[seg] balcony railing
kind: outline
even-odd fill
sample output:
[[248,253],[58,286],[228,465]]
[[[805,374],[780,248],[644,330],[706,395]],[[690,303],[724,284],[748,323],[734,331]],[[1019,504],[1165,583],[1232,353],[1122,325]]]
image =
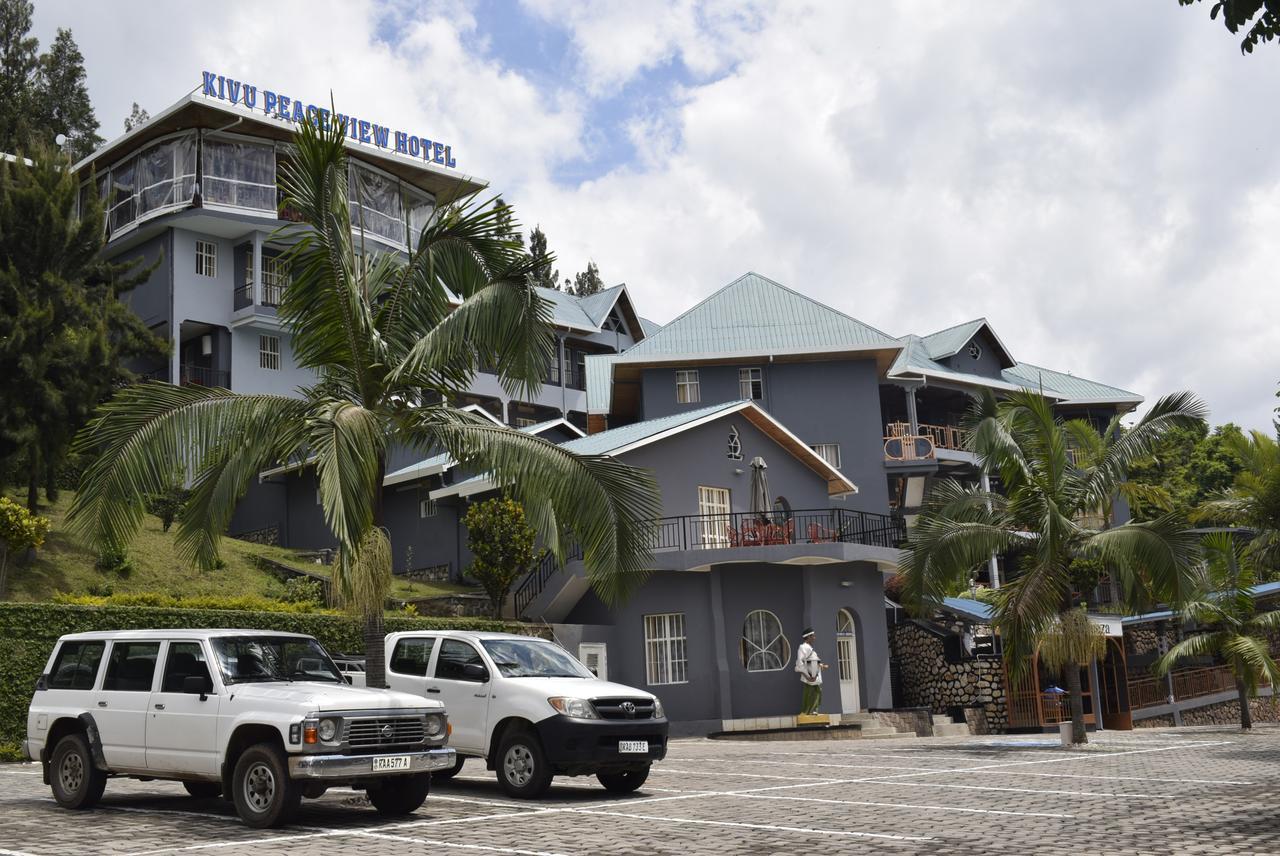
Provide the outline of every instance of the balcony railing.
[[[900,546],[906,539],[905,520],[899,516],[834,508],[761,514],[752,512],[668,517],[653,521],[649,549],[655,553],[676,551],[825,543],[854,543],[892,548]],[[561,568],[548,553],[515,591],[515,605],[517,617],[542,593],[547,581]],[[581,548],[575,545],[567,558],[582,558]]]
[[[1173,701],[1179,701],[1213,695],[1236,689],[1235,678],[1228,665],[1175,670],[1171,673]],[[1169,684],[1164,677],[1151,676],[1128,681],[1130,706],[1133,710],[1169,703]]]
[[887,460],[898,461],[932,460],[936,457],[935,450],[939,448],[960,451],[967,451],[969,431],[958,426],[918,423],[914,432],[910,423],[902,422],[887,423],[885,430],[885,456]]
[[180,368],[180,384],[185,385],[211,387],[230,388],[230,371],[184,364]]
[[[259,305],[270,307],[278,307],[281,303],[286,286],[282,284],[263,283],[262,296]],[[255,292],[254,285],[250,282],[236,288],[234,292],[234,308],[241,309],[253,305]]]

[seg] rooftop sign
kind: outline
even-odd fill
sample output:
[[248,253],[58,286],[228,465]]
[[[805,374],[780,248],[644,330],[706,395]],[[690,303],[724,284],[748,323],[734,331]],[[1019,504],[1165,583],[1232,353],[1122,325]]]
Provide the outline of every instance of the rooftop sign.
[[305,122],[340,123],[344,128],[346,135],[356,142],[371,145],[410,157],[452,168],[456,166],[450,145],[421,136],[413,135],[346,114],[334,113],[329,109],[223,76],[204,70],[200,89],[203,96],[243,106],[253,110],[260,106],[265,115],[299,124]]

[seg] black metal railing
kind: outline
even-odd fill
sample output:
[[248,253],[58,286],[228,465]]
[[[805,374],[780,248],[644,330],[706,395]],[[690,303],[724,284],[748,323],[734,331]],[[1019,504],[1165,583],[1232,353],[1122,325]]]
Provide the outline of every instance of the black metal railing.
[[180,368],[180,384],[185,385],[193,385],[211,387],[230,388],[230,372],[228,371],[193,365],[183,364]]
[[[742,512],[706,515],[688,515],[662,518],[654,521],[649,548],[653,553],[677,551],[829,543],[852,543],[891,548],[899,547],[906,539],[906,524],[902,516],[835,508],[766,513]],[[549,579],[562,568],[548,552],[517,588],[515,595],[515,613],[518,617],[544,590]],[[566,556],[570,560],[582,557],[581,548],[575,545]]]

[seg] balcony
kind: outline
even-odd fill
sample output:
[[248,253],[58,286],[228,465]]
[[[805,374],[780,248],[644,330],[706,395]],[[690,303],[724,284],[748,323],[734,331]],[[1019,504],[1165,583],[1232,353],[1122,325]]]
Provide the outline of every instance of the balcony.
[[[1198,668],[1177,669],[1170,672],[1170,681],[1163,677],[1145,677],[1129,681],[1128,688],[1130,707],[1134,710],[1197,698],[1215,695],[1236,690],[1235,677],[1227,665]],[[1268,685],[1265,678],[1260,685]],[[1170,696],[1170,682],[1172,686],[1172,700]]]
[[960,452],[968,452],[969,432],[960,426],[918,423],[913,431],[910,422],[891,422],[885,426],[884,443],[885,459],[889,461],[904,462],[936,460],[936,449]]
[[229,371],[188,364],[181,364],[180,369],[180,384],[188,386],[218,387],[228,389],[230,388],[230,375]]

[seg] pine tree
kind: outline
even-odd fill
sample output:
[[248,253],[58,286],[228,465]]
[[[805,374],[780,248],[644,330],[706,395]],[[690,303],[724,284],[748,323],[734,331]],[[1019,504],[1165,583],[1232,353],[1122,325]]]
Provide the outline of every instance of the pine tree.
[[33,5],[25,0],[0,0],[0,152],[12,153],[25,147],[29,126],[26,118],[30,107],[33,84],[39,67],[38,42],[30,34]]
[[112,389],[133,376],[122,363],[133,357],[163,357],[169,350],[118,297],[150,275],[150,269],[140,271],[136,260],[120,263],[102,261],[98,256],[104,242],[103,207],[94,194],[88,195],[77,217],[78,181],[65,158],[46,148],[30,153],[34,164],[0,163],[0,401],[0,453],[19,459],[28,483],[27,506],[35,512],[40,487],[53,488],[55,473],[66,457],[73,436]]
[[49,140],[60,134],[67,136],[66,149],[73,162],[86,157],[105,141],[97,132],[99,127],[88,95],[82,55],[69,29],[60,28],[48,51],[41,55],[33,94],[38,132]]
[[530,235],[530,257],[537,263],[533,279],[537,286],[553,289],[559,289],[559,271],[553,268],[554,256],[548,249],[546,237],[539,226],[535,226]]
[[577,297],[584,297],[600,292],[604,287],[598,268],[593,261],[589,261],[586,270],[577,274],[573,281],[572,288],[568,289]]
[[148,111],[140,106],[137,102],[133,102],[130,115],[124,121],[124,129],[126,133],[141,125],[150,119],[150,115]]

